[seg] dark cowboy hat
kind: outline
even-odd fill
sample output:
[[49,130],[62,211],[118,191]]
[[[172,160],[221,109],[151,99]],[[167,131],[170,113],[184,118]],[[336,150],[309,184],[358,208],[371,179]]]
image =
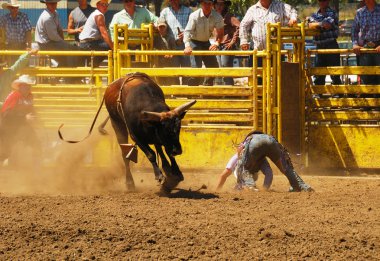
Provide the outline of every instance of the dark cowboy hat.
[[219,3],[223,3],[227,6],[231,5],[231,1],[229,0],[213,0],[214,4]]
[[41,3],[46,3],[44,4],[49,3],[57,3],[61,1],[62,0],[40,0]]

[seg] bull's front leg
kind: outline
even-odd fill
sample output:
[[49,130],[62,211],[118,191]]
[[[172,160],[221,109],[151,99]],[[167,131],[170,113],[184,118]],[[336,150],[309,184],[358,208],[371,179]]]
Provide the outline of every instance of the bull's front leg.
[[160,156],[161,158],[163,172],[168,176],[172,175],[172,170],[170,165],[163,151],[161,146],[159,145],[155,145],[156,150]]
[[148,159],[151,163],[154,171],[155,177],[155,179],[159,181],[160,182],[162,181],[163,177],[162,173],[158,165],[157,166],[156,155],[154,152],[149,146],[148,144],[142,144],[137,142],[137,144],[144,153]]
[[169,156],[169,157],[171,164],[171,168],[172,174],[178,177],[180,181],[183,181],[184,179],[183,175],[174,157],[173,156]]

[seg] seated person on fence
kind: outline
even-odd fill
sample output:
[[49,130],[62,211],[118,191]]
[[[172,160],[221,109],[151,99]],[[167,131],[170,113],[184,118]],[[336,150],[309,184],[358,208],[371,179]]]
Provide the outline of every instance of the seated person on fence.
[[152,13],[144,7],[136,6],[135,0],[123,0],[124,5],[124,9],[114,15],[111,22],[109,26],[111,37],[114,41],[114,24],[127,24],[129,29],[140,29],[142,24],[148,24],[157,22],[157,17]]
[[[109,4],[112,0],[91,0],[90,6],[97,8],[89,17],[86,22],[82,31],[79,36],[80,44],[80,48],[86,50],[92,50],[105,51],[113,49],[113,44],[109,35],[108,34],[107,29],[105,25],[105,19],[104,15],[107,11]],[[105,58],[104,56],[100,57],[94,57],[94,62],[93,66],[97,68]]]
[[[260,169],[265,173],[266,179],[264,182],[264,186],[267,190],[271,184],[271,170],[266,158],[267,157],[272,161],[287,178],[291,186],[289,191],[296,192],[305,191],[310,192],[314,191],[309,185],[305,183],[299,175],[295,171],[291,161],[289,153],[286,150],[274,137],[258,131],[253,131],[247,135],[243,142],[244,146],[244,150],[241,154],[241,158],[236,165],[238,187],[246,185],[247,176],[252,176],[254,180],[258,178],[254,176]],[[220,189],[228,176],[226,169],[220,176],[217,189]]]
[[[36,25],[35,34],[35,40],[38,44],[40,50],[66,51],[71,50],[78,50],[77,47],[66,42],[65,43],[63,32],[57,11],[57,3],[61,0],[41,0],[40,3],[45,3],[47,8],[43,11],[38,20]],[[76,57],[60,56],[53,56],[53,59],[57,61],[60,67],[64,66],[74,67],[78,66],[78,60]]]
[[6,33],[6,49],[11,50],[24,50],[27,48],[31,48],[31,40],[32,42],[31,34],[32,26],[30,21],[28,17],[25,13],[19,12],[20,3],[18,4],[17,0],[10,0],[9,3],[2,4],[2,9],[9,9],[9,14],[6,14],[0,17],[0,28],[4,28]]
[[83,27],[87,20],[90,15],[95,9],[88,4],[86,0],[78,0],[78,6],[71,11],[68,18],[67,33],[70,35],[74,35],[75,41],[77,46],[79,46],[79,34],[83,31]]
[[35,55],[39,52],[38,51],[37,49],[33,49],[20,56],[16,62],[6,70],[4,70],[4,66],[5,67],[7,63],[4,61],[0,60],[0,109],[2,104],[2,103],[11,90],[11,84],[15,77],[17,73],[18,73],[27,66],[29,65],[29,60],[31,56],[31,55]]
[[[167,28],[167,24],[164,18],[159,18],[157,24],[159,35],[154,37],[154,49],[159,50],[176,50],[176,42],[173,36],[169,34]],[[179,63],[177,57],[178,56],[169,55],[161,56],[163,55],[158,55],[154,57],[155,59],[155,67],[179,67]],[[159,77],[158,80],[160,85],[175,85],[175,84],[179,85],[179,77]]]
[[[0,162],[2,162],[10,157],[13,149],[16,144],[21,141],[27,146],[34,150],[33,156],[34,155],[36,160],[40,158],[41,152],[41,147],[35,131],[31,124],[35,120],[35,116],[33,104],[33,97],[31,91],[31,84],[35,84],[28,75],[23,75],[17,80],[13,81],[12,86],[13,91],[7,97],[1,109],[0,118]],[[36,165],[39,161],[35,161]]]

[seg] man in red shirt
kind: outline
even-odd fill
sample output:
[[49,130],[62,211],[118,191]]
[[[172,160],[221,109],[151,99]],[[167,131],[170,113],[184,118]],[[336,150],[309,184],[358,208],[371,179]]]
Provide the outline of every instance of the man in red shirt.
[[31,92],[31,84],[34,84],[27,75],[23,75],[12,83],[12,87],[13,91],[7,97],[1,109],[0,116],[0,142],[1,146],[0,155],[0,161],[7,159],[11,156],[13,148],[18,142],[22,142],[26,146],[30,147],[34,150],[33,155],[40,157],[40,144],[35,131],[31,124],[35,118],[33,103],[33,96]]

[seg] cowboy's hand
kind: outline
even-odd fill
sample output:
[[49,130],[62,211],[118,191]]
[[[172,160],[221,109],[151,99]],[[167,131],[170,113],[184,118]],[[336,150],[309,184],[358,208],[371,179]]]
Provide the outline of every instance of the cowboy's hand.
[[39,50],[37,49],[30,49],[32,50],[28,51],[28,54],[31,55],[36,55],[37,54]]
[[219,49],[219,45],[215,44],[212,44],[209,48],[210,51],[215,51]]
[[358,45],[354,45],[353,48],[353,52],[358,55],[360,55],[360,50],[362,47]]
[[37,118],[36,117],[33,113],[29,113],[25,115],[26,120],[29,122],[33,121]]
[[184,53],[186,55],[190,55],[192,52],[192,47],[190,46],[186,47],[185,46]]
[[295,19],[290,19],[288,23],[288,26],[293,27],[291,26],[297,25],[297,20]]
[[376,52],[380,53],[380,45],[375,48]]
[[241,44],[240,46],[242,51],[243,49],[245,51],[249,49],[249,44]]

